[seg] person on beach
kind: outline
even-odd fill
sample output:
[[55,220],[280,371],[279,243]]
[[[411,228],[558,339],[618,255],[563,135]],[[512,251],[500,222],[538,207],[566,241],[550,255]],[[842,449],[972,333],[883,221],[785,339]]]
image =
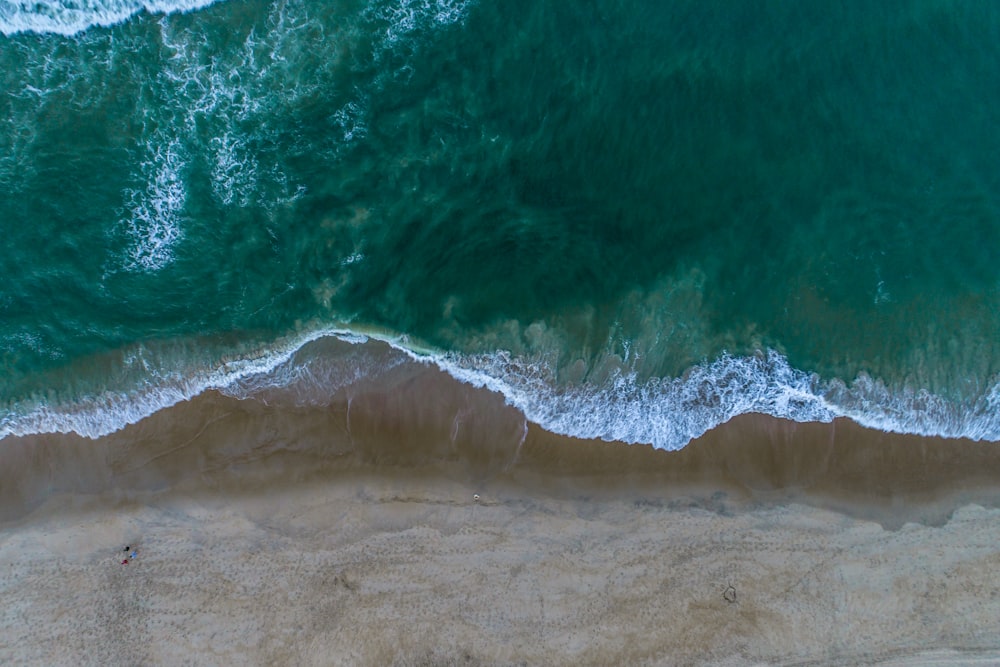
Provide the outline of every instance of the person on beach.
[[133,550],[132,545],[126,545],[123,550],[126,556],[121,562],[122,565],[128,565],[131,560],[136,558],[137,554],[137,549]]

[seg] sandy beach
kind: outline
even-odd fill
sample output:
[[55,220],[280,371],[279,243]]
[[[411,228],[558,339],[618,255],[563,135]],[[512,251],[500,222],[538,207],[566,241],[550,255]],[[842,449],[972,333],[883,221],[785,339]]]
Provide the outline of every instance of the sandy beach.
[[[231,664],[346,665],[498,665],[993,664],[1000,659],[1000,455],[994,445],[885,435],[844,422],[801,425],[753,416],[740,417],[679,452],[557,437],[529,426],[498,398],[431,374],[385,391],[358,392],[338,408],[297,410],[206,394],[99,441],[59,435],[5,441],[1,452],[4,522],[0,531],[0,663],[49,665]],[[121,565],[123,544],[139,549],[132,563]],[[438,413],[419,400],[431,388],[437,397]]]
[[0,0],[0,667],[287,666],[291,667],[920,666],[1000,664],[1000,1],[740,0]]

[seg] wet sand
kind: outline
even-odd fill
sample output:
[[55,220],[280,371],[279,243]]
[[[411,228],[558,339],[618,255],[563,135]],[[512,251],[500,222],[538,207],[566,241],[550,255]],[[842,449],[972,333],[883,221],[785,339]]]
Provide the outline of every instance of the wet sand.
[[[679,452],[557,437],[530,426],[495,395],[469,389],[429,369],[350,389],[322,409],[229,399],[210,392],[98,441],[57,435],[0,442],[0,599],[0,662],[7,664],[585,665],[618,664],[991,664],[1000,658],[1000,448],[992,444],[896,436],[868,431],[848,422],[802,425],[756,416],[739,417]],[[127,566],[120,565],[122,545],[137,545],[140,556]]]

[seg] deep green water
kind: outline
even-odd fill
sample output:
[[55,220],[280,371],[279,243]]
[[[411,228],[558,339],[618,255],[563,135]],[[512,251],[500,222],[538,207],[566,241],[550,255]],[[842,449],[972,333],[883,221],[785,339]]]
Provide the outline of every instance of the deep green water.
[[681,447],[689,436],[739,412],[758,411],[800,419],[828,419],[840,413],[885,429],[1000,439],[1000,131],[1000,6],[993,2],[737,2],[622,0],[469,2],[441,0],[224,1],[187,13],[135,15],[123,22],[67,34],[16,31],[44,9],[63,33],[97,20],[96,14],[55,12],[66,4],[50,0],[31,10],[0,1],[0,138],[0,395],[6,432],[83,427],[58,415],[83,411],[110,428],[134,417],[108,415],[141,394],[145,412],[227,380],[219,365],[250,357],[269,372],[268,349],[292,350],[310,333],[330,328],[369,332],[429,355],[461,378],[500,389],[533,420],[561,431]]

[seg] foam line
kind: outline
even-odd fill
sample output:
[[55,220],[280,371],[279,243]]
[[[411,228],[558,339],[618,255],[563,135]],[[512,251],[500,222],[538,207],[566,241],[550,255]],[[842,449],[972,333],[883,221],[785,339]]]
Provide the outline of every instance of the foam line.
[[96,26],[111,26],[122,22],[140,11],[164,14],[197,10],[212,4],[219,0],[99,0],[87,2],[68,0],[0,0],[0,34],[9,35],[25,32],[71,36]]
[[893,393],[871,378],[860,376],[851,383],[824,380],[790,366],[784,357],[773,351],[747,357],[725,356],[691,368],[682,378],[639,381],[632,375],[619,374],[600,386],[555,386],[547,369],[502,352],[488,355],[465,355],[417,350],[402,336],[328,328],[280,341],[272,350],[224,363],[213,372],[187,377],[176,373],[157,385],[127,392],[106,392],[65,409],[41,404],[0,417],[0,436],[72,431],[92,439],[113,432],[154,413],[212,388],[238,398],[248,398],[265,389],[293,385],[309,378],[313,396],[327,395],[367,376],[370,371],[360,365],[336,378],[318,374],[306,364],[295,365],[295,354],[307,344],[329,336],[354,345],[378,340],[388,344],[408,360],[436,366],[459,381],[499,393],[531,421],[552,432],[578,437],[651,444],[662,449],[679,449],[698,436],[737,415],[752,412],[799,421],[827,422],[845,416],[867,427],[891,432],[1000,441],[1000,383],[971,405],[959,406],[922,390]]

